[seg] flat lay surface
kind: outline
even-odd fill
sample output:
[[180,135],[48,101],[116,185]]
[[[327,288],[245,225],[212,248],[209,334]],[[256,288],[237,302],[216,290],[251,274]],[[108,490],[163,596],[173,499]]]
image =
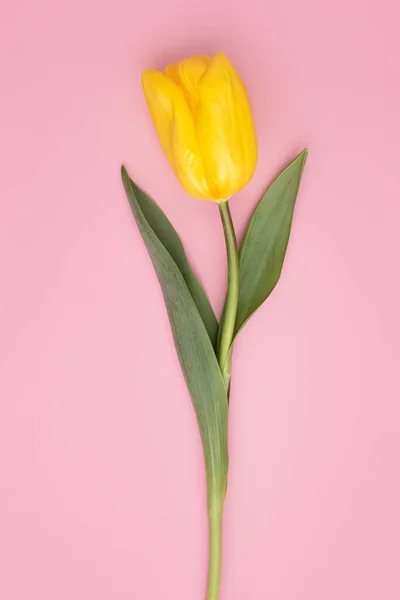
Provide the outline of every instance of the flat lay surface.
[[220,315],[226,283],[225,245],[216,204],[190,198],[178,184],[162,152],[140,86],[144,68],[159,69],[188,55],[226,52],[248,89],[258,137],[259,161],[253,180],[229,202],[239,238],[256,203],[279,170],[307,145],[309,150],[282,277],[275,291],[238,337],[235,347],[229,420],[230,468],[226,506],[221,600],[398,600],[400,593],[398,562],[400,551],[400,344],[399,223],[400,89],[398,74],[400,8],[396,1],[247,0],[205,0],[201,3],[73,0],[69,2],[4,0],[0,8],[0,204],[0,597],[9,600],[133,600],[204,600],[207,557],[205,476],[198,427],[180,370],[159,286],[120,183],[120,163],[126,164],[132,178],[158,202],[182,237],[190,261]]

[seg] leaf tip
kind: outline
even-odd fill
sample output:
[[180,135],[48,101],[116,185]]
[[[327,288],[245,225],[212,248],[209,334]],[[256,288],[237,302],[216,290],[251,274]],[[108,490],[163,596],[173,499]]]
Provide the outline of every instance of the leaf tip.
[[304,170],[307,160],[308,156],[308,148],[306,147],[300,153],[297,158],[299,158],[301,161],[301,176]]
[[121,168],[121,176],[122,182],[127,193],[128,193],[128,191],[131,186],[131,182],[126,168],[122,163]]
[[304,148],[300,154],[300,155],[305,163],[305,160],[306,162],[308,156],[308,152],[309,152],[307,147],[305,148]]

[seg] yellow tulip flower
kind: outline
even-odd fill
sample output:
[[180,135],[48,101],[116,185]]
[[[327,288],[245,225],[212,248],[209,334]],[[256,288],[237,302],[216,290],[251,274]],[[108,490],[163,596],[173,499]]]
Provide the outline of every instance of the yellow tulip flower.
[[221,52],[212,57],[196,56],[168,66],[164,73],[153,70],[145,70],[142,77],[144,93],[163,149],[173,170],[184,189],[194,197],[223,202],[245,186],[253,175],[257,161],[257,141],[251,109],[244,85],[228,58]]

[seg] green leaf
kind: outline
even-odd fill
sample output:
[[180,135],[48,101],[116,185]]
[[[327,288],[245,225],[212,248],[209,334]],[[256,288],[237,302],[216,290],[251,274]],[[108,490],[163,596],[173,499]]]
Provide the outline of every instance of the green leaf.
[[[126,169],[122,166],[122,179],[133,214],[150,256],[157,274],[166,305],[178,356],[196,414],[203,446],[208,484],[209,507],[216,511],[216,502],[222,505],[225,493],[228,465],[227,435],[228,413],[228,406],[225,388],[220,370],[210,338],[191,292],[176,261],[176,245],[165,246],[157,235],[165,224],[160,212],[154,211],[154,204],[147,205],[128,175]],[[149,216],[148,206],[152,206],[153,212]]]
[[218,322],[212,308],[206,293],[189,265],[182,242],[179,236],[169,220],[159,206],[130,179],[130,185],[134,193],[137,202],[151,228],[157,237],[171,256],[182,275],[191,294],[206,328],[212,344],[215,349],[218,333]]
[[250,221],[240,249],[240,273],[239,298],[235,329],[236,335],[247,321],[268,297],[271,293],[279,280],[289,239],[294,208],[302,174],[307,156],[306,148],[282,171],[271,185],[259,203]]

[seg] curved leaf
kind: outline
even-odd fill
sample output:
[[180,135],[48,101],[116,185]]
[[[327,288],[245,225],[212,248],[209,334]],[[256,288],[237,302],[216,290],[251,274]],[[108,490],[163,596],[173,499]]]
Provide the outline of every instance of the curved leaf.
[[189,264],[181,239],[165,214],[153,200],[146,194],[130,179],[130,184],[138,204],[149,225],[157,237],[169,253],[180,271],[193,298],[207,331],[214,349],[215,348],[218,334],[218,323],[208,298],[202,286],[193,272]]
[[163,294],[168,313],[177,352],[197,417],[203,448],[207,475],[209,506],[215,509],[216,503],[223,503],[225,493],[228,467],[227,433],[228,415],[228,406],[225,388],[213,347],[198,309],[182,273],[173,257],[176,247],[171,244],[169,251],[156,234],[165,223],[152,204],[153,213],[147,218],[149,211],[144,212],[142,207],[147,208],[136,187],[130,179],[125,168],[122,166],[122,179],[132,211],[156,271]]
[[294,208],[302,174],[307,156],[306,148],[280,173],[264,195],[257,207],[250,221],[240,249],[240,273],[239,298],[235,330],[237,334],[252,315],[270,295],[279,280],[288,243]]

